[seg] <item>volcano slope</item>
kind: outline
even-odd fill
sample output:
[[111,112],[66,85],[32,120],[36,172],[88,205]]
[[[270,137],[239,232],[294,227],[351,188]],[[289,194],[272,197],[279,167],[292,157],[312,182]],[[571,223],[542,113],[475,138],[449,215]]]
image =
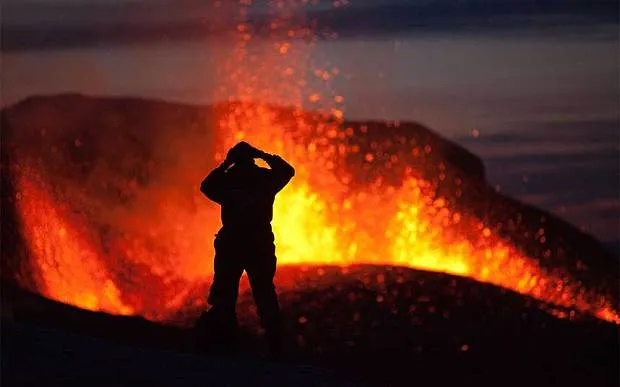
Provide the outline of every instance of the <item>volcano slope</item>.
[[[143,346],[190,349],[195,336],[188,330],[153,324],[149,320],[188,327],[203,308],[209,278],[189,278],[182,265],[193,258],[179,253],[184,244],[164,245],[153,235],[140,231],[145,228],[144,218],[162,201],[176,208],[174,215],[195,212],[196,184],[215,163],[212,157],[226,134],[213,129],[223,112],[238,109],[239,105],[206,107],[122,98],[95,98],[73,95],[30,98],[2,111],[2,276],[8,290],[11,314],[17,323],[33,322]],[[312,362],[379,384],[405,385],[447,383],[528,385],[570,384],[615,385],[617,372],[616,326],[552,304],[567,297],[564,293],[536,299],[464,278],[391,266],[320,267],[310,262],[305,266],[281,266],[277,279],[290,336],[292,361]],[[352,190],[363,191],[379,178],[397,187],[403,169],[414,168],[421,178],[437,183],[437,192],[455,208],[482,221],[543,268],[565,272],[581,286],[608,297],[612,306],[617,305],[618,263],[595,239],[552,215],[499,194],[485,181],[483,164],[474,155],[417,124],[342,123],[356,134],[345,141],[359,150],[336,160],[334,168],[349,171]],[[240,313],[246,329],[246,352],[259,352],[255,314],[247,292],[240,301]],[[145,316],[147,320],[89,312],[41,299],[37,294],[89,309]],[[292,109],[270,107],[278,121],[295,122]],[[384,165],[403,147],[409,153],[387,171]],[[55,233],[72,236],[72,249],[56,245],[67,240],[50,238]],[[209,207],[197,224],[217,217],[216,209]],[[210,235],[217,225],[212,221],[199,235]],[[210,252],[198,253],[198,261],[210,261]],[[129,208],[142,218],[138,219],[117,209]],[[61,213],[66,223],[45,217]],[[540,309],[571,319],[559,320]],[[37,205],[24,212],[33,196]],[[177,256],[176,261],[150,259]],[[375,163],[367,163],[367,154],[372,153]],[[23,182],[39,184],[34,191]],[[188,270],[209,272],[195,265]],[[47,218],[46,228],[35,221]],[[81,266],[93,260],[98,266]],[[310,114],[308,120],[323,120]]]
[[[296,284],[281,288],[281,300],[287,335],[287,353],[281,373],[293,373],[297,364],[311,364],[336,373],[330,380],[347,380],[359,385],[424,386],[455,384],[489,386],[555,385],[576,386],[616,386],[618,382],[617,326],[585,316],[575,321],[556,318],[541,310],[538,301],[497,287],[450,275],[387,266],[317,267],[282,266],[277,276],[295,278]],[[189,366],[159,354],[161,349],[187,353],[209,353],[208,346],[198,345],[195,332],[188,328],[154,323],[138,317],[116,316],[79,309],[47,299],[6,282],[3,287],[3,305],[10,305],[10,313],[3,313],[3,379],[21,385],[24,381],[92,383],[108,380],[127,364],[166,363],[165,377],[159,376],[158,385],[163,385],[165,380],[183,380],[189,385],[222,376],[213,367],[195,360]],[[245,359],[261,354],[262,341],[250,293],[245,291],[240,298],[239,309],[243,331],[240,357],[224,363],[224,367],[236,373],[277,372],[268,364],[248,365]],[[154,380],[152,375],[143,366],[140,371],[128,370],[125,379],[118,375],[111,380],[118,385]],[[65,343],[62,338],[31,336],[32,326],[46,327],[79,334]],[[131,351],[118,347],[104,351],[100,345],[92,345],[87,337],[96,337],[106,343],[118,343],[141,349]],[[185,313],[186,320],[193,321],[198,311]],[[315,379],[297,375],[301,382]],[[51,363],[57,368],[51,371],[45,365]],[[40,361],[49,354],[53,360]]]

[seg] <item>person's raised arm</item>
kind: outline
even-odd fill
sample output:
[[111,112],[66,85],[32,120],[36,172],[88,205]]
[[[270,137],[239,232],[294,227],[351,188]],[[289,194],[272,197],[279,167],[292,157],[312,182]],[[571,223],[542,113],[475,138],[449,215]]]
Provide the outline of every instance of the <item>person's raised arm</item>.
[[275,194],[285,187],[295,174],[295,171],[292,165],[279,156],[271,154],[258,150],[257,157],[265,161],[271,169],[272,176],[271,187]]
[[232,164],[230,160],[227,159],[221,164],[209,173],[206,177],[202,182],[200,187],[200,191],[211,200],[219,204],[222,204],[224,188],[224,180],[226,171],[230,166]]
[[234,160],[239,157],[247,157],[263,159],[271,169],[270,171],[269,186],[270,190],[275,194],[285,187],[295,174],[294,168],[287,162],[279,156],[266,153],[260,150],[244,141],[237,144],[229,151],[230,159]]

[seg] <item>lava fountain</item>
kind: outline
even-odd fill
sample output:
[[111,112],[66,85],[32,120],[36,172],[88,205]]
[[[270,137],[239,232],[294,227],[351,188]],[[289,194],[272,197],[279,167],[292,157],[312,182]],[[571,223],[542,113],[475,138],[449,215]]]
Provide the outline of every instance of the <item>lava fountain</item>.
[[[83,139],[72,140],[74,147],[52,152],[54,160],[42,160],[23,150],[16,150],[13,185],[18,195],[16,203],[24,238],[30,249],[29,263],[39,291],[49,297],[88,309],[120,314],[138,314],[154,320],[164,320],[189,303],[202,306],[204,285],[212,274],[212,236],[218,227],[217,208],[199,195],[197,185],[210,168],[222,160],[228,147],[243,139],[271,153],[280,153],[296,167],[296,178],[276,199],[273,224],[280,263],[309,265],[328,264],[343,266],[362,263],[402,266],[463,276],[526,294],[545,302],[620,323],[619,314],[606,294],[586,286],[557,264],[551,267],[524,252],[505,237],[504,226],[487,224],[466,207],[464,197],[476,194],[460,171],[444,162],[443,151],[403,130],[388,138],[367,125],[348,125],[344,120],[344,99],[331,89],[331,79],[341,72],[330,64],[317,68],[312,46],[329,34],[303,15],[304,0],[275,1],[255,19],[251,1],[241,1],[228,60],[220,64],[221,87],[215,92],[220,104],[213,108],[214,114],[195,124],[191,135],[177,135],[174,128],[145,145],[148,151],[132,159],[117,150],[124,146],[101,147],[102,159],[91,162],[86,178],[77,178],[80,169],[67,164],[60,155],[81,151]],[[545,230],[536,230],[537,240],[544,244]],[[65,167],[62,171],[49,169],[56,163]],[[287,278],[277,279],[285,286]],[[401,124],[389,123],[396,130]]]

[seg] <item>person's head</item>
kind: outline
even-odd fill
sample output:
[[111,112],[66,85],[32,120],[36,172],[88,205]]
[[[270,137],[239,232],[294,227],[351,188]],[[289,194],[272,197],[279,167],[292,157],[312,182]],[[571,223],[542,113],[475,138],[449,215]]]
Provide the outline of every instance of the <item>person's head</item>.
[[242,167],[255,165],[254,161],[253,152],[253,148],[248,144],[244,142],[240,142],[228,151],[227,158],[232,161],[236,165]]

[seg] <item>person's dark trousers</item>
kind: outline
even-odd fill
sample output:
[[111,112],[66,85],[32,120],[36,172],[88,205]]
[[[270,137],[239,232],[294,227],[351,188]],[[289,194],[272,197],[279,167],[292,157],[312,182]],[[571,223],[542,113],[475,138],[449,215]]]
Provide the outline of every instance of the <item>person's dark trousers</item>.
[[260,319],[270,345],[272,355],[278,356],[281,349],[281,321],[279,304],[273,280],[276,272],[276,260],[273,232],[268,232],[258,232],[243,236],[233,234],[219,233],[215,241],[215,248],[214,277],[209,296],[208,301],[212,307],[211,311],[218,316],[217,320],[222,321],[223,325],[217,324],[225,332],[236,331],[236,307],[240,278],[245,269],[250,283]]

